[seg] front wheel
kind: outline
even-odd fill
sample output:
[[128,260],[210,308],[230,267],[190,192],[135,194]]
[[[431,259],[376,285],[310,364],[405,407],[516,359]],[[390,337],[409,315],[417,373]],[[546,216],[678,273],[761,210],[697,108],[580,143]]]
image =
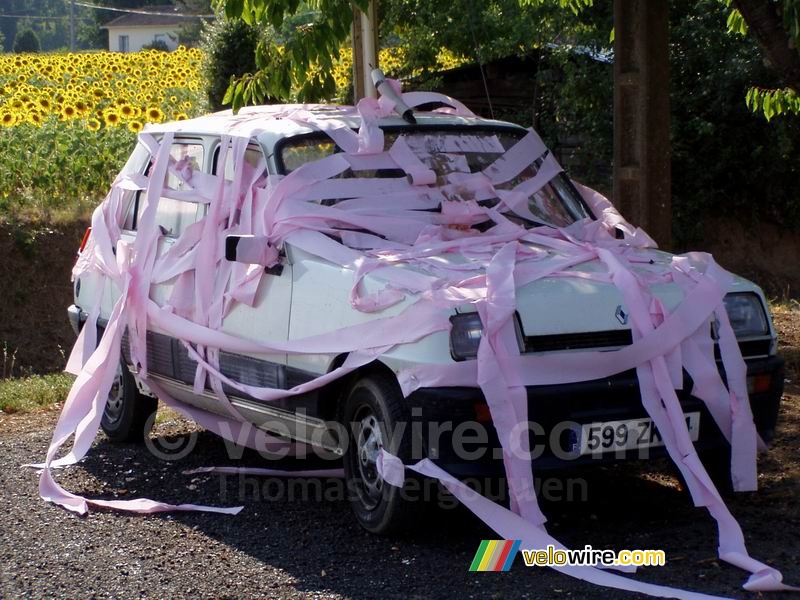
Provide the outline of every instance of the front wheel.
[[157,399],[140,393],[133,377],[124,362],[120,362],[101,420],[101,427],[109,439],[113,442],[142,442],[149,433],[150,418],[157,409]]
[[411,442],[407,430],[409,426],[404,400],[396,382],[389,377],[379,374],[372,374],[359,379],[352,387],[345,402],[342,418],[349,437],[344,459],[344,467],[350,505],[360,525],[372,533],[385,534],[395,531],[408,521],[418,502],[412,502],[402,497],[402,489],[385,483],[377,470],[377,458],[382,448],[396,455],[405,463],[411,458]]

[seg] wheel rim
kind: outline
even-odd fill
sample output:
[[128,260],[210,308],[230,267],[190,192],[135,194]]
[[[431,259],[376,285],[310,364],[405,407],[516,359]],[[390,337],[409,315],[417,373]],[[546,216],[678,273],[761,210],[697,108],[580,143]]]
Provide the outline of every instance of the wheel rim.
[[377,469],[377,462],[380,451],[383,447],[383,439],[378,418],[370,407],[363,407],[357,414],[355,421],[358,428],[355,437],[355,448],[354,465],[358,474],[360,494],[362,502],[367,509],[373,509],[381,502],[383,489],[383,481]]
[[115,424],[121,419],[123,410],[123,395],[122,366],[118,365],[116,374],[109,392],[108,398],[104,412],[106,422],[109,424]]

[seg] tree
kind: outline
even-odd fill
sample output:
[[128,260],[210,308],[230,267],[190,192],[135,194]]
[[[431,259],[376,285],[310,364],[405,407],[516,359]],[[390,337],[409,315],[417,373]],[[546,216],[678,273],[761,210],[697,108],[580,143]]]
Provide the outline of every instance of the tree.
[[[180,44],[189,47],[196,47],[200,44],[205,24],[205,21],[200,19],[186,19],[181,29],[180,36]],[[173,4],[180,10],[185,13],[203,15],[207,15],[212,13],[211,0],[173,0]]]
[[[217,5],[224,8],[226,18],[233,19],[239,18],[248,24],[274,30],[275,34],[259,42],[255,55],[257,71],[244,76],[231,84],[224,102],[231,102],[236,110],[245,104],[258,102],[269,96],[286,99],[295,94],[299,101],[310,101],[332,95],[335,89],[335,83],[331,74],[334,60],[338,58],[340,49],[350,35],[354,6],[362,10],[367,10],[369,0],[253,0],[215,0]],[[524,7],[555,5],[577,14],[582,8],[592,5],[593,0],[515,0]],[[442,5],[437,5],[437,11],[456,17],[472,11],[464,9],[471,4],[468,0],[462,0],[460,10],[454,10],[449,3],[442,11]],[[424,19],[417,18],[415,23],[422,24]]]
[[[300,100],[309,100],[331,95],[334,85],[330,72],[332,63],[349,34],[352,21],[351,3],[346,0],[214,0],[224,8],[226,17],[242,19],[249,24],[273,28],[280,33],[271,42],[261,41],[256,52],[257,71],[241,78],[230,86],[228,96],[235,108],[268,97],[288,98],[295,89]],[[747,103],[753,110],[762,111],[767,118],[783,112],[800,112],[800,0],[718,0],[733,8],[728,21],[730,31],[745,34],[749,29],[786,85],[785,89],[752,88],[747,95]],[[522,21],[518,19],[503,19],[501,35],[492,37],[484,45],[477,38],[488,30],[477,26],[476,14],[506,8],[512,3],[505,0],[483,3],[456,0],[444,6],[420,0],[397,0],[387,4],[389,15],[407,13],[411,19],[394,22],[409,31],[426,32],[432,35],[406,36],[406,39],[428,40],[447,47],[446,38],[464,39],[471,35],[475,52],[480,58],[514,37],[507,33]],[[593,5],[593,0],[516,0],[522,10],[537,7],[557,7],[577,15],[584,9]],[[431,50],[417,45],[410,59],[431,64]],[[352,4],[364,10],[369,0],[353,0]],[[436,26],[443,18],[448,22],[446,28]]]
[[32,29],[22,29],[16,33],[13,45],[13,51],[16,53],[37,53],[41,51],[39,38]]
[[762,49],[772,67],[779,76],[786,88],[777,88],[751,87],[746,97],[748,106],[755,112],[762,112],[769,121],[774,115],[789,112],[800,115],[800,0],[721,0],[733,8],[728,19],[729,32],[744,35],[750,34]]

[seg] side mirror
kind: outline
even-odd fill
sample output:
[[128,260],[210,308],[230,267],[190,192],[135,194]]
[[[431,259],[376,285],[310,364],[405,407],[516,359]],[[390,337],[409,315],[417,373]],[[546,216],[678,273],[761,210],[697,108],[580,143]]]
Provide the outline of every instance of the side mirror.
[[225,242],[225,257],[227,261],[263,265],[267,273],[275,275],[281,275],[283,271],[283,266],[280,261],[280,252],[270,244],[267,236],[241,235],[228,235]]

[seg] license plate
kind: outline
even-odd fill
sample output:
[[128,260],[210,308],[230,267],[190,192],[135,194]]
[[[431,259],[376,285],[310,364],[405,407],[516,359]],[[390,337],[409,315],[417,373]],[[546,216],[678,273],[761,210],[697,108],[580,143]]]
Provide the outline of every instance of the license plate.
[[[582,425],[582,432],[580,444],[580,455],[596,454],[662,446],[664,445],[662,436],[649,417],[638,419],[592,423]],[[697,441],[699,437],[699,428],[700,412],[695,412],[685,413],[686,424],[692,441]]]

